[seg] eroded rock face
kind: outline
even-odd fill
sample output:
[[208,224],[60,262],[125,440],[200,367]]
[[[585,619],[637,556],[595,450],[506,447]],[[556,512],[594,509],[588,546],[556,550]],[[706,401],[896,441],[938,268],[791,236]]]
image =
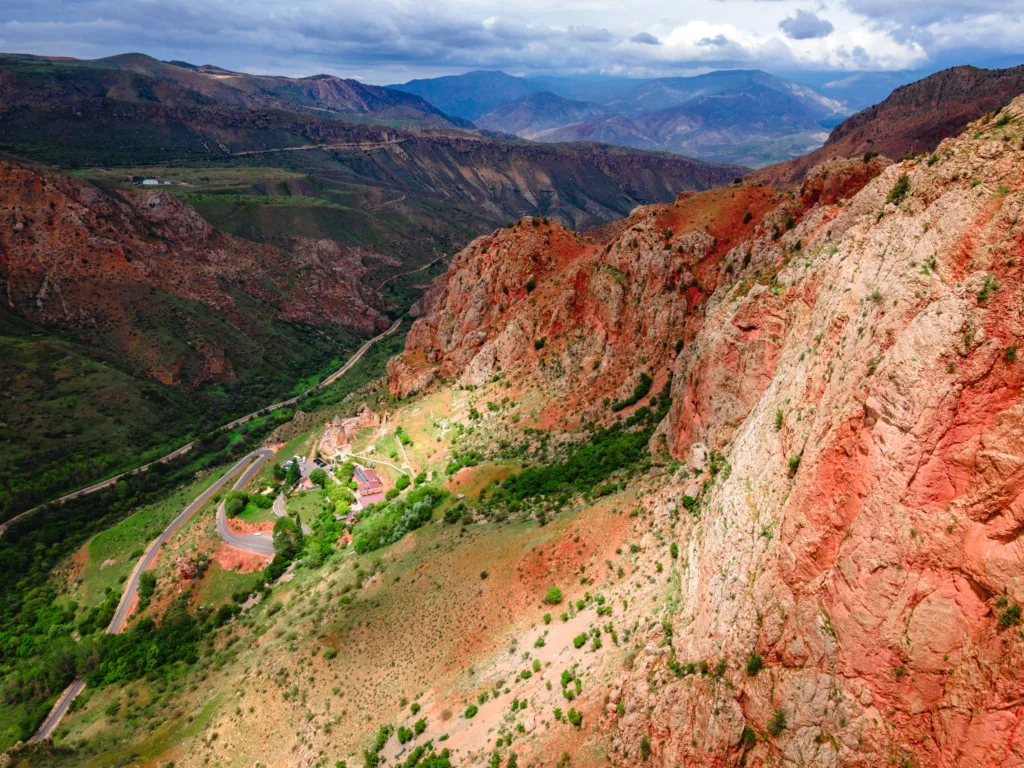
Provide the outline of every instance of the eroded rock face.
[[[265,325],[280,320],[319,326],[334,324],[368,336],[388,326],[379,297],[358,283],[365,270],[360,252],[343,252],[336,242],[296,238],[275,246],[257,244],[214,230],[189,204],[163,189],[111,195],[68,176],[6,163],[0,165],[0,287],[9,308],[41,325],[62,327],[88,343],[123,353],[161,382],[190,389],[208,381],[230,381],[235,375],[227,350],[242,348]],[[171,314],[180,316],[180,327],[171,337],[160,327]],[[186,340],[189,353],[176,352]]]
[[[939,145],[935,159],[865,169],[833,166],[834,189],[813,173],[814,194],[789,197],[751,186],[685,197],[672,206],[638,209],[606,245],[531,221],[476,242],[456,259],[410,338],[408,351],[388,368],[394,393],[421,388],[435,375],[471,383],[500,370],[545,393],[558,413],[609,416],[600,398],[623,396],[645,365],[660,383],[671,369],[672,407],[654,439],[701,476],[667,492],[701,493],[697,509],[678,529],[680,610],[667,645],[651,642],[611,684],[618,712],[606,716],[616,763],[660,766],[877,765],[1024,766],[1024,638],[1010,611],[1024,599],[1024,363],[1016,360],[1024,305],[1024,152],[1021,148],[1024,100],[1008,107],[1009,121],[989,121]],[[669,662],[725,661],[722,674],[675,676]],[[753,653],[765,660],[757,675],[744,670]]]

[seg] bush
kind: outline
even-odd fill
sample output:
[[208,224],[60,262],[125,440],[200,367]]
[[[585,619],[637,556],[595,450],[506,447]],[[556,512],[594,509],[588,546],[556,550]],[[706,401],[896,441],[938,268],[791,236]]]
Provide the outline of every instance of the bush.
[[525,287],[527,292],[530,293],[535,289],[536,285],[535,281],[532,279],[530,279],[526,282]]
[[248,501],[248,494],[238,491],[230,491],[225,498],[225,512],[228,518],[232,518],[237,517],[244,509]]
[[778,737],[785,729],[787,725],[787,717],[784,709],[780,707],[769,720],[767,724],[767,731],[774,737]]
[[746,665],[746,672],[748,676],[756,676],[763,667],[763,660],[762,656],[754,652],[749,658]]
[[910,190],[910,182],[908,174],[904,173],[899,178],[888,194],[886,201],[893,204],[898,205],[906,198]]
[[756,745],[756,733],[753,728],[748,725],[745,725],[741,736],[741,744],[744,748],[749,749]]
[[467,707],[465,714],[465,718],[470,719],[474,717],[478,712],[479,710],[477,706],[472,704]]
[[582,647],[586,643],[587,639],[587,633],[582,633],[574,637],[573,641],[574,647],[578,649]]
[[563,597],[560,588],[557,586],[552,586],[547,591],[545,598],[545,602],[551,605],[556,605],[562,602]]
[[570,723],[577,728],[581,726],[582,722],[582,715],[578,711],[571,707],[567,714],[567,718]]
[[1015,604],[1004,609],[1001,613],[998,620],[998,625],[999,629],[1004,630],[1012,626],[1016,626],[1021,624],[1022,616],[1022,610],[1020,605]]
[[679,550],[678,544],[676,542],[672,542],[670,546],[670,555],[672,559],[678,558]]
[[649,759],[652,751],[650,741],[646,735],[642,737],[640,744],[640,750],[641,758],[645,760]]
[[398,477],[395,484],[395,488],[400,491],[406,489],[411,483],[410,479],[407,475],[403,474]]
[[534,343],[534,348],[538,351],[544,348],[546,341],[546,337],[541,337],[536,339]]
[[799,468],[801,461],[801,455],[797,455],[792,457],[788,460],[788,468],[790,476],[795,476]]

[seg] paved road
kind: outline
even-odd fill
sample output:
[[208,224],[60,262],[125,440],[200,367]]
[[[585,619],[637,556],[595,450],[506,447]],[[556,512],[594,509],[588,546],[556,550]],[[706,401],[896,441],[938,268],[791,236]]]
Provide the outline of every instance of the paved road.
[[[265,534],[260,535],[235,533],[228,527],[224,501],[217,507],[216,520],[218,534],[223,541],[230,546],[246,551],[271,557],[275,554],[272,536]],[[264,462],[272,456],[274,452],[267,450],[257,452],[263,456],[245,471],[234,485],[232,490],[241,490],[261,468]]]
[[[161,548],[200,508],[238,473],[243,472],[233,487],[236,491],[245,485],[273,455],[273,450],[261,449],[244,456],[225,474],[201,494],[176,517],[147,548],[128,578],[120,601],[113,617],[106,630],[106,634],[115,635],[122,631],[135,603],[141,574],[153,564]],[[47,718],[30,741],[36,743],[48,738],[66,713],[72,701],[85,687],[84,679],[78,678],[61,694]],[[218,529],[223,508],[223,502],[218,511]],[[267,539],[271,556],[273,551],[272,539]],[[243,546],[250,551],[257,550]]]
[[[295,404],[303,397],[330,385],[351,368],[373,344],[397,330],[403,319],[399,318],[390,328],[363,344],[342,367],[320,382],[299,395],[271,405],[236,419],[214,430],[214,433],[232,429],[262,414]],[[55,499],[47,504],[61,503],[109,487],[125,476],[141,473],[158,464],[167,462],[191,450],[195,445],[195,441],[191,441],[173,451],[165,456],[136,468],[75,491]],[[0,536],[9,524],[47,506],[41,505],[24,512],[0,524]]]
[[44,722],[34,736],[30,739],[30,743],[36,743],[48,738],[66,713],[71,703],[85,688],[85,681],[81,678],[76,678],[62,693]]
[[[136,597],[140,575],[154,562],[161,546],[237,473],[248,464],[233,487],[237,491],[246,485],[273,455],[270,449],[259,449],[242,458],[223,476],[192,502],[149,546],[127,580],[124,592],[106,633],[118,634],[123,628]],[[274,556],[272,537],[236,534],[227,529],[223,502],[217,510],[217,527],[219,535],[230,546],[263,555]],[[65,689],[42,725],[29,741],[36,743],[49,738],[69,708],[71,703],[85,687],[85,681],[78,677]],[[390,328],[367,342],[336,372],[308,390],[304,394],[326,387],[350,369],[372,344],[397,330],[401,322],[400,317]],[[230,422],[219,429],[230,429],[266,411],[273,410],[297,402],[302,394]],[[106,487],[120,479],[122,474],[67,495],[55,501],[62,502]],[[168,460],[189,450],[195,443],[190,442],[165,457],[124,474],[132,474],[143,471],[154,464]],[[280,496],[275,500],[274,511],[278,514],[279,504],[283,512],[284,498]],[[8,523],[34,511],[37,507],[7,521]],[[2,524],[0,528],[1,535],[7,524]]]

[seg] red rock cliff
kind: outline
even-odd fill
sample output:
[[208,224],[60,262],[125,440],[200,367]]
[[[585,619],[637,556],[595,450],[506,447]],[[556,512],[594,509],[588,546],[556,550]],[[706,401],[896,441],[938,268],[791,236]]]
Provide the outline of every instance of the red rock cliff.
[[[1024,595],[1024,365],[1018,358],[1024,303],[1024,100],[1018,99],[997,119],[971,125],[963,136],[941,142],[934,158],[863,170],[863,160],[839,161],[812,173],[798,197],[748,185],[683,197],[673,205],[640,208],[605,243],[530,219],[477,241],[456,258],[409,337],[407,352],[389,365],[392,392],[403,394],[429,386],[438,376],[473,383],[499,372],[549,400],[544,420],[551,425],[610,415],[602,398],[627,394],[644,368],[662,382],[671,370],[673,404],[654,441],[688,464],[670,489],[644,501],[657,518],[678,513],[682,493],[700,497],[676,532],[682,578],[673,596],[682,606],[667,648],[650,642],[612,684],[623,713],[606,715],[617,764],[645,765],[642,743],[649,743],[651,766],[812,765],[1024,766],[1024,639],[1019,622]],[[680,663],[725,659],[724,674],[676,676],[667,663],[672,656]],[[753,675],[745,669],[756,653],[765,665]],[[717,474],[704,470],[713,451]]]

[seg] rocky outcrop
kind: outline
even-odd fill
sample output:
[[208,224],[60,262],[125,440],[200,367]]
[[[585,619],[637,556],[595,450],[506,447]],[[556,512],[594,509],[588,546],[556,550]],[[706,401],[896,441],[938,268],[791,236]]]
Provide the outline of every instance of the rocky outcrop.
[[338,326],[366,336],[388,327],[378,296],[358,284],[364,270],[361,252],[343,250],[336,242],[294,239],[275,247],[253,243],[216,231],[180,198],[164,190],[110,193],[66,176],[4,162],[0,167],[0,290],[9,309],[40,325],[59,328],[90,344],[124,355],[162,383],[188,388],[210,381],[231,381],[235,376],[234,356],[251,353],[255,341],[274,338],[274,322],[299,323],[313,327]]
[[653,441],[687,464],[666,489],[642,501],[658,520],[677,508],[681,493],[695,498],[674,529],[680,567],[673,631],[640,633],[637,659],[611,682],[613,702],[605,722],[616,764],[666,766],[987,766],[1024,765],[1024,642],[1019,617],[1024,598],[1024,364],[1018,360],[1024,281],[1024,99],[1017,99],[999,118],[973,124],[963,136],[941,142],[934,157],[890,165],[838,160],[811,175],[800,196],[745,185],[682,198],[673,205],[638,209],[607,245],[528,219],[477,242],[457,257],[410,336],[406,353],[388,366],[392,391],[401,395],[439,376],[471,384],[497,373],[544,400],[547,425],[612,416],[601,400],[625,395],[645,368],[660,382],[671,376],[672,406]]

